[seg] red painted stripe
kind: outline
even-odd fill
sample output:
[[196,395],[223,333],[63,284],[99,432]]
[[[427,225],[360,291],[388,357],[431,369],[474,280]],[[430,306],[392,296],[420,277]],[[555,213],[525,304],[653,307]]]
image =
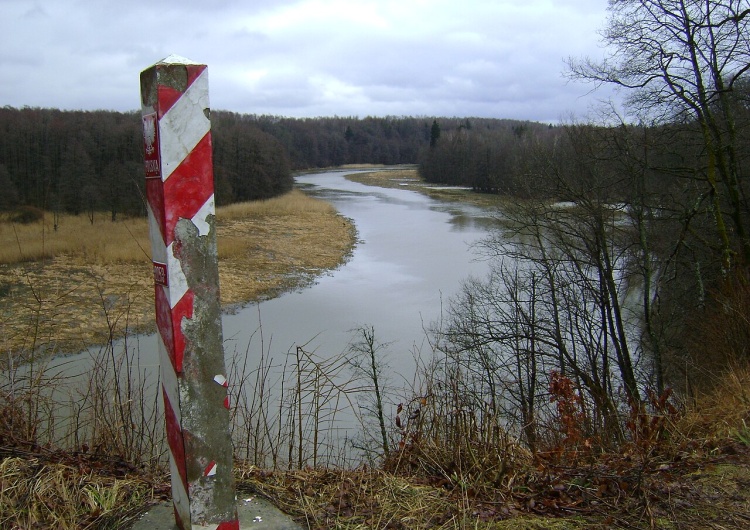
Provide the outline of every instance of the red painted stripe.
[[[184,93],[172,87],[164,85],[159,85],[157,90],[158,98],[158,117],[160,120],[165,113],[175,104]],[[195,80],[207,67],[206,65],[187,65],[187,85],[185,91],[192,85]],[[167,65],[160,65],[156,68],[163,68],[168,67]],[[182,65],[172,65],[171,68],[179,67]]]
[[189,289],[171,310],[164,287],[156,285],[155,290],[155,307],[157,327],[166,348],[174,370],[179,375],[183,370],[183,363],[186,341],[181,328],[182,318],[193,318],[194,293]]
[[166,113],[179,99],[184,94],[177,89],[164,85],[158,85],[158,119],[161,119]]
[[176,371],[174,353],[174,340],[172,322],[172,313],[169,302],[167,293],[167,289],[159,285],[155,285],[155,309],[157,328],[172,363],[172,369]]
[[229,521],[220,523],[217,527],[217,530],[238,530],[240,529],[239,520],[235,520],[233,521]]
[[190,87],[193,83],[207,67],[207,65],[187,65],[188,77],[188,87]]
[[176,372],[180,375],[183,371],[183,363],[186,341],[181,325],[183,318],[192,319],[194,306],[194,293],[189,289],[176,305],[172,309],[172,327],[174,340],[173,347],[174,356],[170,357],[173,361]]
[[160,179],[146,179],[146,197],[152,212],[155,218],[162,236],[162,240],[164,240],[166,231],[165,226],[164,197],[164,188],[162,180]]
[[191,219],[213,194],[213,178],[211,133],[209,131],[164,183],[163,195],[173,198],[164,210],[165,220],[165,243],[168,247],[174,239],[174,229],[180,218]]
[[180,404],[171,404],[166,392],[163,387],[163,397],[165,408],[165,413],[167,436],[168,443],[182,482],[187,493],[188,487],[186,464],[184,440],[181,428],[177,420],[173,407]]

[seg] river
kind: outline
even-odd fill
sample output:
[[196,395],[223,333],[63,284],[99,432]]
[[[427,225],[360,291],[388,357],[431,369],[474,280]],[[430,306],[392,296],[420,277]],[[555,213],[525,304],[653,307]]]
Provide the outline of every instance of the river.
[[[439,319],[444,303],[460,289],[462,280],[471,275],[485,275],[487,263],[476,259],[470,246],[485,235],[493,221],[487,212],[472,205],[442,202],[415,191],[368,186],[347,180],[345,171],[298,175],[296,185],[309,194],[332,203],[341,215],[353,220],[359,240],[346,264],[321,276],[310,285],[266,301],[248,304],[223,315],[224,347],[230,374],[230,393],[236,406],[235,431],[242,433],[236,447],[241,456],[269,466],[269,456],[285,447],[305,451],[304,462],[321,462],[309,447],[327,443],[329,463],[343,438],[349,439],[357,429],[357,405],[333,403],[332,380],[322,383],[317,369],[331,359],[341,359],[356,336],[356,328],[371,327],[379,344],[378,358],[386,369],[382,376],[392,388],[408,387],[416,371],[415,357],[427,362],[432,354],[426,329]],[[150,413],[157,398],[158,350],[155,333],[118,340],[112,348],[93,348],[79,354],[53,359],[45,368],[53,396],[39,395],[39,403],[50,405],[48,419],[57,425],[49,431],[55,442],[77,445],[103,425],[112,432],[129,422],[136,438],[147,437],[136,449],[136,454],[149,451],[159,437],[156,425],[164,424]],[[291,373],[299,366],[299,347],[323,364],[302,363],[305,373],[299,378]],[[127,419],[117,410],[117,402],[128,405]],[[332,411],[326,420],[318,416],[315,410]],[[339,364],[336,372],[344,379],[347,368]],[[268,423],[248,429],[259,417]],[[22,382],[24,369],[15,374]],[[305,433],[295,430],[304,422]],[[325,441],[317,437],[325,430]],[[120,381],[111,375],[120,372]],[[22,384],[10,381],[12,388]]]
[[490,219],[485,211],[470,205],[440,202],[415,191],[368,186],[347,180],[344,171],[304,175],[296,178],[297,185],[307,193],[332,203],[340,213],[353,221],[358,233],[359,241],[349,261],[338,269],[319,278],[314,285],[241,310],[224,318],[225,348],[228,354],[234,350],[247,351],[249,335],[262,324],[264,340],[271,343],[271,351],[276,354],[284,354],[304,344],[319,355],[336,355],[345,350],[352,336],[352,330],[361,326],[373,326],[379,343],[389,343],[389,362],[396,373],[407,374],[412,368],[411,353],[421,350],[426,340],[424,329],[440,317],[442,303],[460,288],[461,281],[469,275],[484,274],[486,263],[476,260],[470,245],[485,235]]

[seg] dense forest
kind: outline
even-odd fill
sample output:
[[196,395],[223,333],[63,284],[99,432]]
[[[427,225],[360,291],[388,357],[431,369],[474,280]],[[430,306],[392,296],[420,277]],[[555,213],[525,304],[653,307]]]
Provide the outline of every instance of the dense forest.
[[[6,107],[0,110],[0,183],[3,193],[0,197],[0,209],[11,209],[21,205],[76,214],[98,210],[110,211],[114,220],[118,213],[144,214],[143,198],[144,176],[143,172],[142,133],[139,113],[67,111],[32,108],[17,109]],[[217,203],[224,203],[270,197],[291,189],[292,181],[288,156],[280,143],[256,127],[229,113],[215,113],[212,119]]]
[[[547,125],[496,119],[460,119],[408,117],[341,117],[300,119],[249,115],[214,110],[211,118],[217,204],[272,197],[289,190],[292,185],[291,170],[357,164],[416,164],[428,154],[433,166],[444,165],[431,171],[424,169],[429,180],[464,184],[467,174],[455,171],[450,160],[438,161],[438,155],[452,133],[471,130],[474,137],[490,142],[497,136],[509,135],[517,141],[526,131],[547,130]],[[110,211],[114,219],[119,212],[143,214],[142,134],[139,114],[104,111],[63,111],[51,109],[5,107],[0,110],[0,187],[4,190],[0,202],[0,211],[23,205],[77,214],[94,210]],[[445,131],[439,148],[427,151],[431,144],[435,147],[435,131]]]

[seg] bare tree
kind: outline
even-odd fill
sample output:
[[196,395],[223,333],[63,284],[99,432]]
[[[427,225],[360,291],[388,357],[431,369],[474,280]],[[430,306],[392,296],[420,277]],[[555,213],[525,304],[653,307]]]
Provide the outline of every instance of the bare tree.
[[[349,344],[347,361],[354,373],[354,378],[364,379],[364,401],[360,403],[360,409],[364,414],[361,419],[364,430],[365,446],[361,448],[368,452],[368,441],[374,441],[382,451],[382,456],[386,458],[390,451],[389,444],[389,438],[385,420],[384,395],[387,385],[386,377],[384,373],[389,367],[383,358],[384,351],[390,344],[378,342],[375,336],[374,326],[361,326],[354,331],[357,338]],[[371,434],[368,430],[365,417],[369,417],[377,422],[380,437]]]
[[[545,394],[550,373],[557,372],[573,381],[585,413],[585,428],[612,440],[624,437],[623,411],[642,403],[649,387],[662,392],[665,386],[662,353],[667,315],[659,315],[654,303],[660,292],[677,238],[673,230],[680,222],[664,212],[671,190],[654,176],[647,147],[648,129],[635,127],[607,128],[578,125],[567,127],[557,153],[542,153],[536,166],[545,176],[536,181],[540,198],[527,200],[502,210],[499,228],[479,246],[483,254],[495,261],[488,278],[468,280],[459,296],[450,302],[443,349],[461,369],[467,392],[478,403],[484,402],[509,425],[518,430],[532,449],[536,444],[540,425],[554,417]],[[557,197],[558,203],[544,198]]]
[[[647,123],[681,122],[698,124],[702,141],[702,165],[695,170],[708,188],[707,192],[713,211],[724,271],[731,269],[733,255],[738,253],[745,263],[750,262],[750,240],[747,229],[748,203],[744,193],[738,157],[738,141],[735,107],[732,103],[732,92],[747,78],[750,67],[750,2],[746,0],[610,0],[608,24],[601,35],[609,53],[603,61],[569,59],[570,77],[618,86],[629,90],[625,104],[635,116]],[[730,218],[731,227],[726,224],[725,216]]]

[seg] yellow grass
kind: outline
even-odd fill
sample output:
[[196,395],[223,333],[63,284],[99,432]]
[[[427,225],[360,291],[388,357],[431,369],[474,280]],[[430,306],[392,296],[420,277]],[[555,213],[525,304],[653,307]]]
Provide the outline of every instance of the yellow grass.
[[678,425],[678,430],[688,436],[712,439],[736,438],[739,442],[750,446],[750,366],[744,365],[737,365],[729,368],[723,376],[719,378],[716,386],[707,392],[697,395],[694,402]]
[[114,515],[122,522],[128,512],[140,512],[152,494],[152,487],[142,478],[130,478],[117,479],[110,476],[97,475],[94,471],[83,471],[84,466],[74,467],[62,464],[40,462],[37,458],[19,458],[9,457],[0,461],[0,474],[2,481],[0,492],[0,528],[47,528],[66,529],[95,528]]
[[[46,213],[44,221],[30,224],[0,223],[0,264],[9,264],[50,259],[63,255],[81,264],[146,263],[150,260],[150,246],[146,218],[129,218],[110,223],[107,214],[97,213],[92,224],[86,215],[60,215],[57,231],[53,228],[52,213]],[[283,196],[267,200],[238,203],[216,209],[219,226],[223,221],[274,216],[300,215],[304,216],[329,215],[334,211],[332,206],[328,203],[311,199],[297,189]],[[219,243],[220,253],[227,257],[240,255],[247,250],[247,239],[219,232]]]
[[45,213],[44,221],[30,224],[0,223],[0,264],[9,264],[50,259],[63,255],[73,258],[82,263],[98,264],[147,262],[150,248],[146,218],[130,218],[116,222],[110,222],[105,214],[96,214],[92,224],[87,216],[61,215],[58,222],[58,229],[54,229],[51,213]]
[[[0,221],[0,347],[4,351],[27,351],[38,348],[71,351],[107,341],[110,333],[108,324],[116,322],[115,336],[125,324],[131,331],[145,331],[153,328],[153,283],[147,222],[146,218],[129,218],[111,222],[105,214],[98,215],[92,225],[87,216],[60,216],[56,232],[52,225],[52,214],[46,213],[44,221],[25,225]],[[264,298],[305,283],[324,270],[335,268],[347,256],[355,241],[354,229],[349,221],[339,216],[330,204],[305,196],[301,191],[293,191],[279,198],[233,205],[217,209],[217,227],[222,304],[233,305]]]
[[317,214],[325,214],[333,212],[333,207],[327,202],[312,200],[302,192],[298,190],[293,190],[285,195],[267,200],[238,203],[222,207],[217,210],[217,217],[219,221],[258,216],[300,215]]

